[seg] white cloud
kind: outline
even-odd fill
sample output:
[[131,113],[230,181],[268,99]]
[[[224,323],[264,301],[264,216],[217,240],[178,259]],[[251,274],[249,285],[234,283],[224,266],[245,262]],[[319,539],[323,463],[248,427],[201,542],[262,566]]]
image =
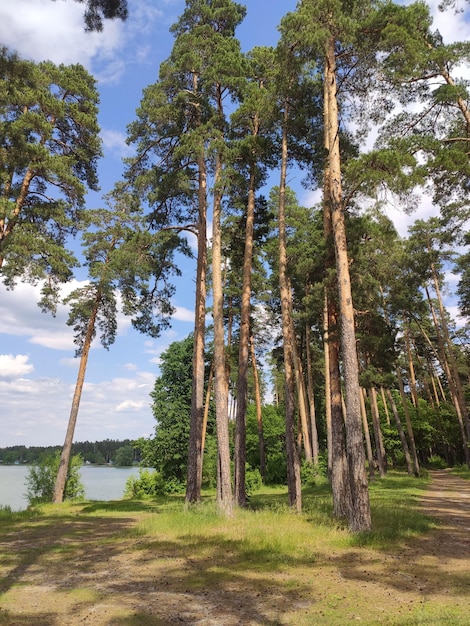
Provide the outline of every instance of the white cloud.
[[[2,445],[61,445],[65,436],[74,390],[74,386],[57,378],[0,380],[0,395],[2,399]],[[153,372],[135,372],[134,378],[117,378],[84,385],[75,434],[74,441],[136,438],[149,435],[153,432],[154,422],[150,406],[151,400],[149,395],[155,380]]]
[[[26,336],[31,343],[59,350],[74,350],[73,330],[66,325],[67,313],[66,307],[59,305],[56,317],[49,314],[43,314],[37,303],[40,298],[40,286],[35,286],[23,283],[19,283],[13,291],[9,291],[0,283],[0,333],[18,336]],[[66,288],[71,290],[83,284],[73,280]]]
[[71,1],[63,2],[53,2],[49,0],[15,0],[15,2],[3,2],[0,8],[0,40],[5,45],[17,51],[23,57],[38,61],[49,60],[57,64],[61,63],[68,64],[79,62],[90,70],[93,57],[98,56],[108,57],[119,46],[121,25],[119,21],[107,23],[103,33],[84,33],[83,4]]
[[10,354],[0,354],[0,378],[17,378],[30,373],[34,370],[33,364],[29,363],[29,356],[21,354],[16,355]]
[[135,371],[139,368],[136,367],[138,366],[133,363],[126,363],[125,365],[124,363],[124,368],[130,371]]
[[183,322],[189,322],[194,323],[194,311],[180,306],[176,306],[175,309],[176,309],[172,319]]
[[134,149],[126,144],[126,133],[119,131],[108,129],[101,130],[101,137],[103,142],[104,150],[121,158],[130,156],[134,153]]
[[133,411],[137,411],[142,409],[145,405],[144,401],[136,401],[126,400],[126,401],[119,403],[116,407],[116,412],[120,412],[129,410]]

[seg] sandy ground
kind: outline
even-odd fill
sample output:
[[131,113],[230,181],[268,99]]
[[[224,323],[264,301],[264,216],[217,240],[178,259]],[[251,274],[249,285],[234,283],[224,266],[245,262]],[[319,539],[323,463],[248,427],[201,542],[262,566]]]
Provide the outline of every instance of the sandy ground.
[[[59,520],[55,526],[41,524],[41,517],[27,528],[11,532],[0,544],[0,553],[5,556],[0,563],[0,626],[151,626],[185,624],[209,626],[352,624],[437,625],[470,624],[470,483],[445,471],[436,471],[422,503],[424,510],[440,522],[438,528],[389,552],[358,548],[329,553],[319,551],[312,560],[297,564],[292,573],[285,566],[275,571],[258,570],[226,572],[230,557],[219,554],[210,559],[195,560],[172,552],[171,545],[157,541],[141,543],[124,532],[136,521],[129,518],[77,517],[76,521]],[[225,574],[217,579],[217,568]]]

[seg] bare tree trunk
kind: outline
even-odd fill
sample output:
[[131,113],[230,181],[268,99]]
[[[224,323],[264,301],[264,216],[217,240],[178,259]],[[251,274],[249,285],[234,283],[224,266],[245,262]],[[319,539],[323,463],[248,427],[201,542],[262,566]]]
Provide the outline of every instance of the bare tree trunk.
[[350,476],[352,505],[349,515],[349,526],[352,531],[363,531],[371,528],[370,506],[361,420],[360,401],[359,372],[356,345],[354,310],[351,289],[342,193],[340,152],[339,145],[339,129],[336,76],[335,41],[334,37],[330,37],[326,45],[325,72],[324,80],[326,88],[327,98],[325,105],[328,110],[328,141],[329,147],[328,160],[329,164],[331,216],[334,242],[338,285],[342,357],[347,410],[346,421],[346,445]]
[[246,411],[248,395],[248,377],[251,305],[251,277],[253,253],[253,237],[255,202],[255,176],[253,171],[250,176],[246,217],[245,234],[245,242],[241,307],[238,365],[237,396],[237,408],[235,442],[234,475],[234,493],[237,504],[244,507],[247,501],[245,481],[246,451]]
[[376,391],[374,387],[370,387],[368,391],[369,399],[371,410],[372,420],[376,450],[377,457],[380,477],[385,477],[387,470],[387,460],[383,442],[383,438],[381,430]]
[[295,401],[294,352],[291,322],[292,308],[292,296],[289,286],[287,271],[287,244],[286,237],[285,204],[287,164],[287,136],[288,104],[286,100],[285,104],[282,143],[281,172],[279,190],[279,211],[278,215],[279,235],[279,275],[282,321],[285,382],[285,410],[286,432],[287,480],[290,506],[300,512],[302,504],[301,495],[300,463],[295,442]]
[[364,395],[367,391],[363,388],[360,395],[361,407],[362,420],[366,447],[367,458],[368,462],[369,476],[370,480],[375,478],[374,467],[374,459],[372,449],[369,426],[368,421]]
[[313,374],[312,359],[310,341],[310,327],[308,323],[306,323],[305,335],[306,341],[307,382],[307,392],[309,407],[310,427],[313,463],[315,467],[319,465],[319,449],[318,434],[316,420],[315,400],[314,395]]
[[203,418],[203,427],[201,441],[201,445],[202,463],[203,465],[203,457],[204,453],[207,430],[208,417],[210,406],[211,394],[213,381],[214,371],[214,361],[212,361],[210,368],[205,400]]
[[231,481],[230,455],[228,421],[228,388],[226,374],[226,360],[225,355],[223,301],[222,266],[222,234],[221,223],[222,193],[219,188],[222,166],[220,156],[217,154],[214,178],[214,188],[212,252],[213,309],[214,331],[214,362],[217,439],[218,460],[217,483],[217,504],[219,511],[225,515],[231,515],[233,511],[233,499]]
[[413,405],[418,409],[418,397],[416,383],[416,379],[413,358],[411,349],[409,336],[409,332],[407,327],[405,327],[404,336],[408,359],[408,366],[410,377],[409,383]]
[[426,289],[427,297],[434,324],[439,349],[441,365],[442,366],[448,382],[450,394],[454,405],[460,429],[464,454],[467,466],[470,468],[470,452],[465,419],[465,414],[462,413],[462,404],[459,398],[458,391],[452,371],[447,357],[445,343],[440,330],[436,314],[427,287]]
[[298,353],[292,320],[291,322],[293,339],[294,359],[294,367],[298,401],[301,430],[303,443],[303,447],[305,455],[305,461],[311,464],[313,459],[311,446],[307,411],[306,394],[301,361]]
[[[327,282],[325,286],[324,321],[326,345],[325,356],[325,361],[328,365],[327,377],[329,384],[329,391],[330,425],[329,473],[332,489],[334,514],[338,518],[349,518],[352,505],[351,483],[349,475],[349,467],[346,452],[345,427],[342,397],[339,355],[338,321],[337,307],[333,292],[337,287],[336,283],[337,279],[336,275],[332,278],[335,265],[335,258],[331,214],[331,193],[330,168],[327,160],[325,165],[324,180],[323,218],[326,250],[326,272]],[[330,111],[326,106],[324,111],[325,145],[325,151],[329,152],[330,145],[328,116]],[[328,88],[325,79],[324,86],[324,101],[329,101]]]
[[327,290],[325,286],[324,295],[323,324],[323,329],[325,372],[325,405],[326,421],[327,443],[327,459],[328,475],[331,481],[332,473],[332,418],[331,395],[330,370],[329,355],[330,351],[329,344],[330,338],[328,328],[328,303]]
[[386,399],[385,391],[383,386],[381,384],[380,388],[381,396],[386,417],[387,425],[390,425],[390,417]]
[[94,305],[89,320],[81,354],[78,374],[65,439],[61,454],[59,466],[54,489],[53,500],[54,504],[63,502],[63,498],[70,461],[73,440],[78,414],[85,376],[90,347],[93,339],[96,321],[102,296],[101,291],[98,291],[96,296]]
[[199,171],[198,210],[198,232],[197,239],[198,243],[196,283],[195,321],[194,332],[193,369],[190,432],[186,497],[186,504],[199,502],[201,497],[202,467],[202,438],[204,399],[205,357],[205,331],[206,297],[207,249],[207,176],[204,156],[202,153],[198,160]]
[[392,394],[389,388],[387,388],[386,393],[389,400],[393,415],[396,423],[402,446],[404,454],[407,467],[407,471],[410,476],[414,475],[414,471],[408,445],[406,438],[399,415],[397,407]]
[[253,337],[251,337],[250,347],[251,345],[251,357],[253,372],[255,396],[256,410],[258,434],[260,461],[260,473],[264,483],[266,479],[266,462],[265,445],[262,412],[262,406],[259,379]]
[[441,321],[442,330],[444,342],[447,347],[448,360],[457,398],[459,403],[462,416],[465,427],[467,438],[467,442],[470,441],[470,422],[465,399],[459,374],[454,352],[454,348],[450,336],[438,280],[437,273],[432,263],[432,271],[434,286],[437,298]]
[[407,400],[404,389],[403,380],[399,368],[397,367],[396,371],[399,389],[406,421],[408,436],[410,444],[413,466],[414,473],[416,477],[420,477],[420,469],[418,457],[415,443],[414,434],[411,421]]

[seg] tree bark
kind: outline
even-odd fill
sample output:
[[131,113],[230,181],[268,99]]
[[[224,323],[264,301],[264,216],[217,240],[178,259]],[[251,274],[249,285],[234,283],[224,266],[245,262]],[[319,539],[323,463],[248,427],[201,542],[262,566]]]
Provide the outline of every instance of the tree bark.
[[237,396],[237,406],[235,444],[234,485],[235,500],[239,506],[245,506],[247,501],[245,481],[246,453],[246,412],[248,393],[248,377],[251,305],[251,279],[253,252],[253,237],[255,202],[255,175],[252,171],[250,178],[246,216],[245,235],[245,244],[243,270],[239,344],[238,365]]
[[329,198],[331,205],[331,217],[335,249],[338,289],[342,355],[347,412],[346,419],[346,444],[350,476],[352,503],[349,519],[349,526],[352,531],[363,531],[371,528],[370,506],[361,420],[359,374],[356,346],[354,311],[351,289],[342,193],[340,152],[339,147],[339,127],[336,77],[335,38],[330,36],[326,48],[324,78],[327,95],[325,104],[328,109],[328,141],[329,149],[328,158],[330,182]]
[[84,382],[89,352],[94,334],[96,321],[102,296],[101,291],[98,291],[96,297],[94,305],[88,323],[82,350],[76,384],[66,434],[62,451],[54,489],[53,500],[54,504],[63,502],[63,498],[67,477],[70,461],[72,445]]
[[251,358],[253,371],[255,398],[259,447],[260,463],[260,473],[264,483],[266,479],[266,459],[262,409],[261,395],[256,357],[253,337],[251,337],[250,348],[251,346]]
[[294,369],[297,393],[300,421],[304,453],[306,462],[311,464],[313,460],[308,421],[306,394],[301,361],[299,356],[295,338],[293,323],[291,319],[291,331],[293,339],[294,361]]
[[302,504],[301,495],[300,462],[295,443],[295,385],[293,357],[293,343],[294,339],[291,332],[292,296],[289,286],[287,271],[287,246],[285,212],[285,201],[288,147],[287,136],[287,125],[289,112],[287,100],[285,103],[282,142],[281,170],[279,190],[279,210],[278,215],[279,237],[279,276],[282,322],[283,344],[285,379],[285,410],[286,432],[287,479],[290,506],[300,512]]
[[308,323],[306,323],[305,335],[306,341],[306,349],[307,377],[307,393],[309,408],[310,427],[313,463],[315,467],[319,465],[319,450],[318,433],[316,421],[316,416],[314,392],[312,359],[310,341],[310,327]]
[[360,399],[361,403],[361,410],[363,427],[366,446],[366,450],[368,463],[369,475],[369,479],[373,480],[375,478],[374,465],[374,459],[372,449],[369,426],[367,416],[365,400],[366,389],[361,389]]
[[412,426],[410,414],[404,389],[403,380],[399,368],[397,367],[396,371],[399,389],[406,421],[408,436],[410,444],[410,448],[412,457],[413,467],[414,473],[416,477],[420,477],[420,469],[413,429]]
[[204,156],[202,153],[198,159],[198,231],[197,240],[198,244],[196,282],[195,323],[194,330],[193,369],[189,449],[188,454],[188,467],[186,497],[186,504],[199,502],[201,497],[202,469],[202,437],[204,396],[205,360],[205,331],[206,297],[207,249],[207,176]]
[[371,411],[374,436],[377,458],[380,477],[385,477],[387,470],[387,460],[383,442],[383,438],[381,430],[379,412],[378,410],[376,388],[370,386],[368,393]]
[[395,420],[402,445],[403,450],[407,467],[407,471],[410,476],[414,475],[414,470],[408,445],[401,421],[393,396],[389,388],[387,388],[386,392],[392,411]]

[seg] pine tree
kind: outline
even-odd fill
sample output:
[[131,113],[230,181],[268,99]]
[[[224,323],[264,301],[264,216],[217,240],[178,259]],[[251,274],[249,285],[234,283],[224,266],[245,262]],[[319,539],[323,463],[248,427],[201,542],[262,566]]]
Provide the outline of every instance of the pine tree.
[[101,152],[97,114],[98,97],[94,80],[81,65],[57,66],[49,62],[37,64],[22,59],[2,48],[0,55],[0,274],[7,287],[13,288],[17,278],[35,283],[46,278],[43,289],[42,307],[54,309],[60,283],[70,279],[77,261],[71,251],[67,249],[67,237],[78,230],[87,187],[96,191],[98,182],[96,168]]

